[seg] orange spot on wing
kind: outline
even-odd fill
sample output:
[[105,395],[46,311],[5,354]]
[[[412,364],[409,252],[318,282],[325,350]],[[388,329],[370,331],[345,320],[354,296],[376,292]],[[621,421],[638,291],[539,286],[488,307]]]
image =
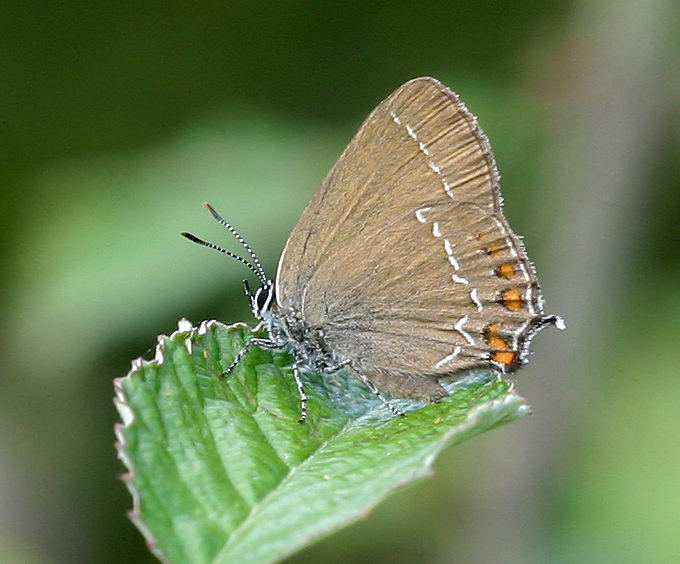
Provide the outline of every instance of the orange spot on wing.
[[502,325],[499,321],[487,327],[485,331],[485,337],[491,347],[497,349],[509,349],[507,342],[503,338],[498,335],[498,331]]
[[[483,251],[487,254],[492,256],[497,254],[501,252],[502,248],[498,244],[494,243],[490,243],[485,247],[483,247]],[[493,236],[488,232],[477,232],[476,237],[478,241],[484,241],[489,239]]]
[[493,243],[491,243],[485,248],[485,252],[489,255],[492,256],[496,255],[502,251],[502,250],[497,244]]
[[491,356],[491,360],[504,365],[508,366],[512,364],[515,360],[517,356],[517,353],[513,351],[497,351]]
[[518,352],[511,350],[508,344],[498,333],[502,326],[502,322],[497,322],[488,326],[485,330],[485,336],[491,347],[497,350],[491,354],[490,359],[495,362],[502,365],[507,366],[513,365],[517,358]]
[[523,303],[522,296],[518,288],[514,288],[503,290],[501,297],[501,302],[508,310],[513,311],[519,311],[523,308]]
[[497,269],[497,274],[509,280],[515,277],[515,271],[512,265],[508,263],[502,263]]

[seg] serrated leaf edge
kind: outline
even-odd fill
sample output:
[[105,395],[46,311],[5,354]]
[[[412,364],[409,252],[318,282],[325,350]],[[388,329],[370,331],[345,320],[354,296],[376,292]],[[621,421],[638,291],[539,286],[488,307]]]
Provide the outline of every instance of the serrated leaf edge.
[[153,365],[160,366],[165,360],[164,354],[166,342],[175,340],[182,334],[187,334],[184,343],[189,353],[193,353],[191,339],[194,334],[205,335],[210,328],[217,326],[227,329],[236,329],[241,328],[254,329],[245,323],[239,322],[229,325],[216,320],[204,320],[196,328],[187,318],[183,318],[178,321],[178,329],[168,336],[163,334],[158,335],[154,358],[150,360],[146,360],[141,357],[132,360],[130,369],[126,375],[113,380],[114,394],[113,402],[123,422],[114,424],[115,444],[117,456],[128,471],[119,477],[126,486],[133,500],[133,507],[126,515],[142,534],[149,549],[160,561],[169,563],[165,555],[161,550],[156,539],[151,531],[141,519],[141,496],[134,483],[136,469],[127,451],[127,445],[125,437],[125,430],[135,424],[135,415],[126,398],[124,388],[124,382],[140,371],[144,366]]

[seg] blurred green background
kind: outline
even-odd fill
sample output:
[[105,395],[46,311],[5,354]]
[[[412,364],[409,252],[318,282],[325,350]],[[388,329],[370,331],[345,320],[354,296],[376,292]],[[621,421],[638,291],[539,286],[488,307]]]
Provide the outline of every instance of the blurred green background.
[[294,563],[329,562],[680,562],[680,196],[680,28],[677,2],[471,2],[434,0],[419,6],[412,2],[255,2],[77,3],[3,2],[0,20],[0,173],[2,196],[0,380],[0,562],[153,562],[140,535],[124,516],[132,501],[118,477],[123,470],[113,450],[112,380],[155,343],[155,334],[172,332],[178,318],[252,321],[239,287],[245,268],[178,237],[185,228],[217,242],[230,240],[199,205],[208,200],[245,234],[273,276],[278,255],[300,212],[365,115],[398,85],[415,76],[434,75],[459,93],[490,136],[502,174],[507,216],[525,241],[541,277],[548,311],[564,315],[569,331],[546,330],[535,340],[533,364],[517,375],[518,389],[533,405],[534,415],[448,451],[436,464],[436,477],[395,494],[367,518],[289,559]]

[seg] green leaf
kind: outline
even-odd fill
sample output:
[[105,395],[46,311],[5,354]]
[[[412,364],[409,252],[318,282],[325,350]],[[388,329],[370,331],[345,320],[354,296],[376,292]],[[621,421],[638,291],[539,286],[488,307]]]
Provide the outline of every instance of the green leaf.
[[118,455],[130,471],[124,478],[135,503],[130,516],[160,560],[176,563],[256,563],[277,561],[364,515],[394,489],[427,474],[440,449],[522,416],[530,409],[512,390],[510,384],[484,372],[447,385],[451,395],[435,405],[395,399],[395,405],[409,414],[397,418],[369,391],[351,376],[304,374],[309,400],[309,415],[306,424],[299,424],[300,404],[290,369],[291,355],[252,348],[232,374],[222,378],[222,372],[253,333],[244,325],[225,326],[212,320],[195,329],[184,319],[171,337],[160,337],[155,361],[135,360],[130,374],[115,381],[115,402],[124,422],[116,427]]

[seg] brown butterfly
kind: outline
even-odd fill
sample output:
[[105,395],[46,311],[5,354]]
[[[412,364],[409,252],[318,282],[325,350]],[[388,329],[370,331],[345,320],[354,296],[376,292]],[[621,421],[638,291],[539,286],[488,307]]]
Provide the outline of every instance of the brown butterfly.
[[509,373],[528,361],[530,341],[539,329],[547,325],[566,326],[559,316],[545,314],[537,276],[520,240],[513,232],[503,214],[498,173],[487,137],[457,95],[433,78],[425,77],[408,81],[373,110],[335,164],[299,219],[280,257],[275,284],[266,275],[256,254],[231,225],[206,203],[210,213],[236,237],[251,257],[247,260],[188,233],[182,234],[193,241],[221,251],[246,264],[259,278],[261,286],[252,293],[244,280],[253,315],[266,325],[270,337],[250,339],[226,372],[232,372],[251,346],[288,349],[294,354],[293,374],[301,397],[301,422],[307,418],[307,398],[301,376],[302,371],[334,372],[345,367],[377,394],[394,413],[401,414],[381,394],[435,401],[447,395],[438,378],[485,366]]

